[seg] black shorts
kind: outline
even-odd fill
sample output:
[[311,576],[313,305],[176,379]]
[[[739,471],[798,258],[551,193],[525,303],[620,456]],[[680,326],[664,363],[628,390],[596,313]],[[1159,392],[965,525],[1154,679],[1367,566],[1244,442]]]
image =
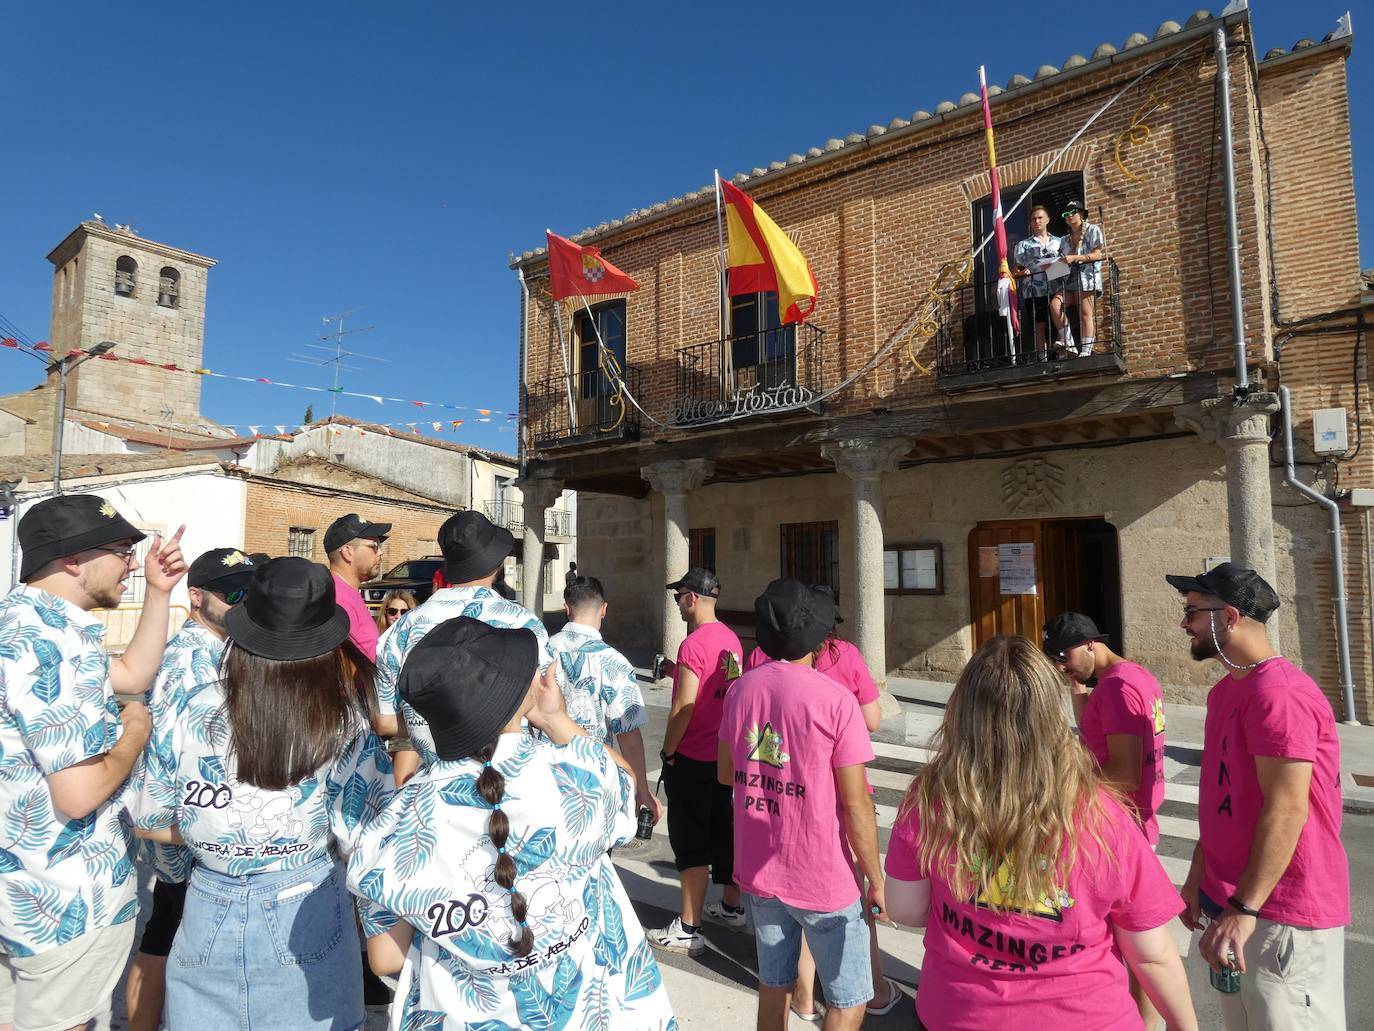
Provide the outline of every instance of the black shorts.
[[667,790],[669,839],[677,870],[710,866],[714,883],[728,885],[733,883],[733,824],[732,789],[717,782],[717,762],[698,760],[679,755],[663,768],[664,785]]
[[168,956],[182,918],[188,882],[170,883],[158,879],[154,881],[152,909],[139,946],[139,952],[148,955],[164,957]]

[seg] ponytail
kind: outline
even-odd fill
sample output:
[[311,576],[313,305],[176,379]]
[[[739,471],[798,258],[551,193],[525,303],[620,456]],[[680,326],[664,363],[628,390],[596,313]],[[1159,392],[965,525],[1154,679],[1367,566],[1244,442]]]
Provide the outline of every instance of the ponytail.
[[492,807],[487,826],[487,832],[498,852],[494,875],[495,883],[508,891],[512,915],[518,926],[518,934],[506,943],[513,955],[523,958],[529,954],[533,946],[533,933],[527,924],[528,901],[523,893],[516,891],[514,885],[517,870],[513,859],[505,848],[510,832],[509,819],[500,806],[505,790],[505,778],[491,763],[497,742],[492,742],[477,752],[473,757],[484,764],[475,786],[483,799]]

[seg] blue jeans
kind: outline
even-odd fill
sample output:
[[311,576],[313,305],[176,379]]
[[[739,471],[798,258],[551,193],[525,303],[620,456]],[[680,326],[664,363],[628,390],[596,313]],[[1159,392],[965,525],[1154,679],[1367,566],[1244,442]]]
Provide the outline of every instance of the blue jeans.
[[296,1031],[300,1029],[352,1031],[365,1021],[360,948],[352,907],[342,874],[333,858],[326,856],[291,871],[232,876],[196,866],[190,878],[182,921],[167,963],[165,1018],[169,1031]]
[[793,907],[777,899],[746,894],[755,930],[760,984],[766,987],[789,989],[796,983],[803,928],[815,962],[827,1002],[832,1008],[843,1009],[866,1004],[873,996],[869,932],[864,916],[862,898],[841,910],[827,913]]

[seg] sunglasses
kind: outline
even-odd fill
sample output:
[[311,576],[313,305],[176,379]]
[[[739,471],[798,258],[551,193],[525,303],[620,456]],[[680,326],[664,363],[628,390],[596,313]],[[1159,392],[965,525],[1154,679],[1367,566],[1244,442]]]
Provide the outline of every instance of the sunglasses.
[[402,615],[409,611],[408,607],[389,607],[384,610],[389,615]]

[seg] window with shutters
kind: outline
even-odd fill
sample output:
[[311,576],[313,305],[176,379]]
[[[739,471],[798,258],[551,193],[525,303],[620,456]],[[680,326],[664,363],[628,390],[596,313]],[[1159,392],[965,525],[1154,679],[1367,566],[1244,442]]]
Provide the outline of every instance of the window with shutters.
[[689,567],[699,567],[707,569],[714,573],[716,569],[716,533],[714,528],[689,529]]
[[780,576],[795,578],[807,584],[828,586],[839,593],[839,545],[838,520],[780,525]]

